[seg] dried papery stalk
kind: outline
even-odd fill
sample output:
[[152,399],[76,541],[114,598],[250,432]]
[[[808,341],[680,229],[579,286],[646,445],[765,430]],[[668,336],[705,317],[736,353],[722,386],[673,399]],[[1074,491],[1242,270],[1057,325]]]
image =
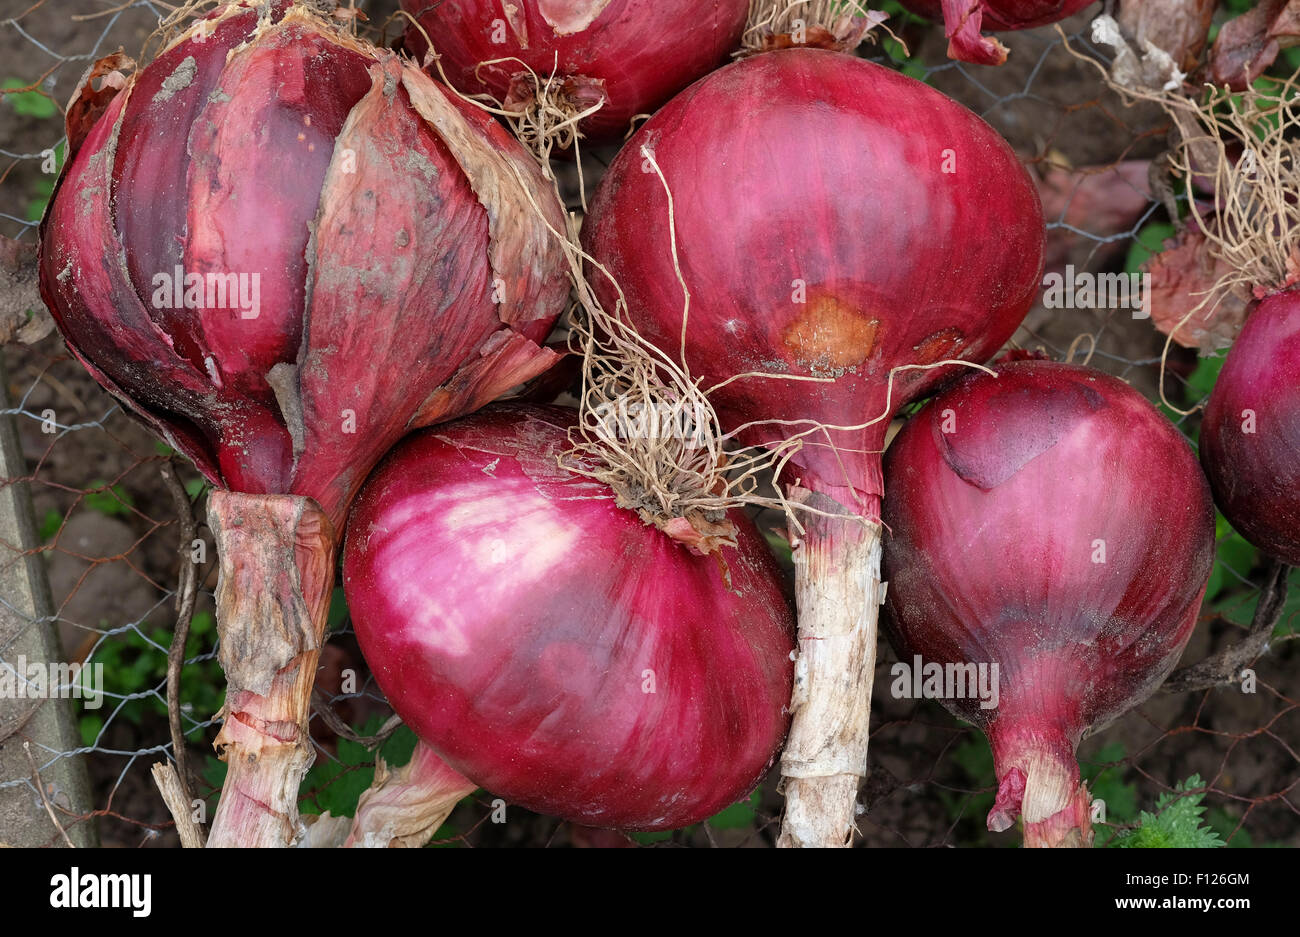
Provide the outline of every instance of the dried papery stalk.
[[349,848],[419,848],[425,846],[461,800],[476,790],[478,786],[445,764],[430,747],[421,742],[416,745],[410,761],[400,768],[392,769],[379,757],[372,786],[362,793],[351,828],[343,845]]
[[583,119],[597,112],[604,104],[604,98],[584,93],[583,87],[572,80],[560,78],[554,70],[543,80],[529,69],[529,93],[519,96],[520,103],[512,107],[511,100],[507,100],[506,113],[516,136],[538,156],[549,176],[549,160],[553,150],[575,148],[575,159],[581,159],[576,147],[582,136],[579,125]]
[[[1207,238],[1210,254],[1232,268],[1215,285],[1216,293],[1238,284],[1247,285],[1257,298],[1295,284],[1300,276],[1300,167],[1296,157],[1295,133],[1300,130],[1300,75],[1294,75],[1269,90],[1251,89],[1237,94],[1207,85],[1199,101],[1172,93],[1155,94],[1130,91],[1133,96],[1161,104],[1179,126],[1180,141],[1169,162],[1176,176],[1196,182],[1206,178],[1214,193],[1214,213],[1208,216],[1195,199],[1190,201],[1190,222]],[[1200,156],[1208,149],[1212,155],[1208,163]],[[1236,146],[1244,147],[1240,156],[1232,155]]]
[[[1238,93],[1206,83],[1197,97],[1189,97],[1182,86],[1153,88],[1137,83],[1132,76],[1107,73],[1100,63],[1070,50],[1073,54],[1098,68],[1112,88],[1130,100],[1152,102],[1163,108],[1177,128],[1177,138],[1169,154],[1169,166],[1176,176],[1214,193],[1213,212],[1207,214],[1196,199],[1189,200],[1190,216],[1186,223],[1194,225],[1207,239],[1209,253],[1232,268],[1216,284],[1216,292],[1238,284],[1247,284],[1258,297],[1293,285],[1300,277],[1300,202],[1294,196],[1300,189],[1300,162],[1296,161],[1294,135],[1300,127],[1300,74]],[[1094,23],[1094,35],[1113,35],[1104,28],[1104,16]]]
[[221,663],[228,682],[222,729],[214,743],[229,767],[208,844],[213,847],[234,846],[286,847],[298,838],[298,789],[315,756],[308,730],[311,690],[326,629],[333,584],[335,537],[330,521],[311,499],[287,495],[248,495],[217,490],[209,496],[208,517],[221,563],[216,599]]
[[556,181],[550,166],[552,151],[572,148],[579,173],[579,185],[584,211],[586,207],[579,142],[584,137],[579,125],[584,119],[597,113],[607,102],[600,86],[583,78],[559,75],[558,52],[551,71],[544,79],[524,61],[516,57],[505,57],[479,63],[479,69],[511,62],[517,63],[523,70],[515,75],[505,100],[499,100],[488,93],[466,94],[458,90],[448,77],[432,40],[419,21],[404,10],[398,12],[424,40],[427,48],[424,58],[425,66],[435,65],[442,82],[462,100],[507,121],[516,137],[538,160],[545,179]]
[[[1178,129],[1166,162],[1174,175],[1193,187],[1214,193],[1210,212],[1194,197],[1188,200],[1190,214],[1183,222],[1203,237],[1206,255],[1225,271],[1207,287],[1201,300],[1169,331],[1162,363],[1162,400],[1164,358],[1179,329],[1205,308],[1213,309],[1233,291],[1248,293],[1259,299],[1300,282],[1300,163],[1297,159],[1295,137],[1300,130],[1300,74],[1238,93],[1206,83],[1195,96],[1189,96],[1176,71],[1158,87],[1149,86],[1157,81],[1135,66],[1109,72],[1099,63],[1070,49],[1073,55],[1096,66],[1111,87],[1129,100],[1154,103],[1163,108]],[[1113,21],[1101,16],[1093,24],[1094,37],[1113,45],[1123,42]],[[1149,50],[1143,62],[1155,62],[1160,50]],[[1128,61],[1137,62],[1132,51],[1121,45]]]
[[[740,55],[798,46],[816,47],[851,52],[864,41],[871,40],[870,30],[885,23],[887,15],[855,0],[751,0],[749,14],[742,40]],[[901,39],[885,27],[890,36],[901,43]],[[908,54],[903,44],[904,55]]]
[[[862,517],[814,517],[807,519],[805,535],[792,543],[796,574],[796,591],[800,647],[791,702],[793,720],[780,763],[787,806],[777,846],[788,848],[850,845],[856,817],[845,808],[855,804],[869,747],[870,716],[881,594],[882,525]],[[819,501],[834,509],[835,502],[809,491],[795,491],[802,503]]]

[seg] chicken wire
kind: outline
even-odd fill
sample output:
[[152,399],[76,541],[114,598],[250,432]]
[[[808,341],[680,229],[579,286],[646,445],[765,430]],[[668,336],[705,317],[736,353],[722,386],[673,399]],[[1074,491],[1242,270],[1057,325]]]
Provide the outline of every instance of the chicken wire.
[[[51,805],[65,830],[94,821],[105,843],[176,845],[174,827],[149,779],[149,765],[174,756],[166,715],[165,661],[176,616],[178,568],[198,557],[195,627],[182,671],[182,712],[192,789],[214,807],[220,772],[210,754],[220,690],[211,620],[216,567],[210,534],[202,524],[203,486],[193,468],[164,449],[94,383],[53,334],[32,346],[6,346],[10,401],[3,418],[15,420],[29,472],[0,483],[30,487],[41,542],[8,545],[17,558],[37,554],[53,583],[54,615],[26,621],[58,632],[66,662],[106,663],[102,705],[96,711],[72,700],[82,744],[64,751],[33,744],[34,769],[0,778],[0,793],[17,786]],[[1106,60],[1089,42],[1086,14],[1053,28],[1004,35],[1012,59],[998,70],[947,61],[940,30],[908,25],[912,56],[867,45],[862,54],[906,70],[961,101],[1004,133],[1044,182],[1053,260],[1094,271],[1120,268],[1138,243],[1149,249],[1164,209],[1142,180],[1142,163],[1162,150],[1165,123],[1157,111],[1127,108],[1063,46]],[[1090,775],[1121,779],[1144,810],[1177,782],[1199,773],[1207,807],[1228,842],[1300,844],[1300,720],[1294,647],[1297,625],[1294,601],[1255,667],[1258,683],[1252,695],[1230,687],[1156,696],[1082,746]],[[7,97],[22,94],[27,113],[3,113],[0,233],[27,243],[36,240],[34,214],[53,177],[40,171],[61,138],[61,120],[29,94],[63,105],[89,62],[122,46],[133,55],[172,5],[150,0],[39,0],[0,23],[0,47],[7,51]],[[863,790],[862,840],[871,845],[1016,844],[1015,833],[990,838],[978,829],[994,788],[981,737],[930,703],[893,700],[884,692],[893,656],[882,642],[873,723],[871,774]],[[773,774],[739,816],[682,832],[632,840],[516,811],[506,824],[491,824],[492,798],[479,794],[457,809],[441,839],[471,845],[762,845],[774,841],[781,803]],[[1149,323],[1124,312],[1037,308],[1012,344],[1092,363],[1157,398],[1164,342]],[[307,794],[319,800],[317,787],[365,786],[370,758],[358,759],[345,726],[378,725],[387,713],[382,694],[369,678],[345,617],[336,616],[312,724],[318,764],[335,766],[309,777]],[[1257,599],[1265,564],[1248,550],[1220,550],[1216,568],[1221,591],[1245,610]],[[1183,661],[1191,664],[1237,642],[1247,633],[1244,616],[1207,609]],[[91,778],[91,803],[75,810],[42,780],[63,759],[83,759]],[[1165,396],[1186,411],[1204,395],[1191,353],[1176,351],[1166,361]],[[194,509],[200,546],[184,540],[175,492],[161,475],[171,465]],[[359,4],[380,24],[396,3]],[[1194,439],[1198,417],[1170,414],[1181,430]],[[611,154],[598,151],[588,157],[595,174]],[[1098,825],[1100,843],[1123,824]]]

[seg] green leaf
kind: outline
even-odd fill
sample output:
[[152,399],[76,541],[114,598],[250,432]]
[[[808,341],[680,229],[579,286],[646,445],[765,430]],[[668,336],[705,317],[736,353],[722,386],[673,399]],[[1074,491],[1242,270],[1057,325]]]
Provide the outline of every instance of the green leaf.
[[218,790],[223,787],[228,768],[227,764],[212,755],[207,755],[202,773],[202,777]]
[[29,200],[26,205],[25,210],[25,220],[31,222],[39,222],[44,215],[49,200],[49,196],[42,197],[38,196]]
[[764,537],[772,553],[777,557],[778,561],[789,566],[793,563],[791,546],[788,540],[773,531],[765,530]]
[[106,516],[123,515],[129,514],[133,505],[133,500],[129,493],[120,485],[114,485],[109,487],[107,482],[101,480],[92,483],[91,487],[104,490],[89,491],[84,497],[84,503],[91,509]]
[[1188,793],[1205,785],[1199,775],[1195,774],[1176,786],[1174,791],[1162,794],[1157,801],[1155,813],[1141,812],[1136,829],[1123,832],[1112,844],[1118,848],[1216,848],[1225,845],[1219,835],[1203,818],[1206,808],[1201,805],[1205,793]]
[[1208,396],[1215,386],[1226,356],[1206,357],[1200,358],[1196,368],[1188,380],[1189,389],[1201,398]]
[[1080,759],[1082,775],[1092,800],[1100,799],[1104,802],[1106,811],[1106,823],[1125,824],[1133,822],[1137,816],[1137,789],[1135,783],[1123,780],[1128,766],[1110,764],[1124,760],[1126,752],[1124,743],[1112,742],[1103,747],[1090,757]]
[[[335,816],[354,816],[360,796],[373,782],[375,754],[358,743],[340,738],[337,744],[336,759],[319,759],[306,776],[302,790],[314,792],[314,798],[301,798],[299,810],[303,813],[317,814],[328,811]],[[384,721],[376,714],[356,730],[357,734],[365,736],[375,734]],[[404,748],[407,762],[415,743],[414,736],[409,734],[396,742],[393,751],[400,755]]]
[[[4,94],[16,114],[42,119],[52,118],[59,113],[58,108],[51,98],[37,91],[27,91],[16,93]],[[0,88],[7,89],[26,87],[31,83],[17,78],[4,79]]]
[[1216,561],[1208,583],[1204,601],[1211,602],[1225,590],[1230,590],[1241,584],[1238,576],[1247,576],[1258,560],[1258,551],[1236,532],[1222,515],[1216,515]]
[[[1239,818],[1230,815],[1225,808],[1217,806],[1209,809],[1206,815],[1206,822],[1225,841],[1225,845],[1229,848],[1254,848],[1253,839],[1247,830],[1243,829],[1237,830]],[[1238,831],[1233,835],[1234,830]],[[1227,839],[1232,836],[1231,840]]]
[[[414,733],[404,725],[399,727],[379,749],[381,755],[388,764],[394,768],[404,766],[410,761],[418,740]],[[377,731],[377,727],[373,731]]]
[[210,632],[214,629],[215,623],[214,617],[211,612],[206,611],[202,611],[194,614],[191,619],[190,628],[191,635],[204,635]]
[[348,612],[343,587],[339,586],[333,590],[328,616],[328,630],[332,631],[340,627],[347,618]]
[[63,523],[63,516],[58,510],[48,509],[42,519],[38,529],[38,534],[42,542],[47,542],[52,540],[61,528]]
[[[965,787],[986,788],[996,788],[996,776],[991,749],[984,735],[977,732],[971,734],[951,752],[952,761],[961,769],[966,778]],[[993,792],[972,795],[952,792],[939,788],[937,792],[951,820],[964,823],[971,821],[970,835],[976,844],[986,841],[989,835],[983,820],[994,804],[995,796]]]
[[78,727],[83,746],[92,747],[96,745],[99,735],[103,728],[104,723],[102,718],[97,714],[87,713],[78,718]]
[[[1252,587],[1244,587],[1240,590],[1228,589],[1213,606],[1206,605],[1213,612],[1232,622],[1245,626],[1252,624],[1260,595],[1259,591]],[[1275,638],[1296,634],[1300,621],[1300,568],[1294,568],[1289,572],[1287,597],[1273,634]]]
[[1140,230],[1130,246],[1125,265],[1125,273],[1137,273],[1142,265],[1150,256],[1163,250],[1163,241],[1174,236],[1175,232],[1173,224],[1165,222],[1150,222]]
[[752,827],[754,823],[757,809],[761,800],[761,789],[756,789],[747,800],[736,803],[722,810],[707,821],[709,825],[717,829],[734,829]]
[[444,823],[435,833],[426,848],[461,848],[462,844],[459,840],[453,839],[461,833],[455,826],[449,823]]
[[344,767],[335,766],[337,770],[332,778],[318,793],[316,802],[321,812],[328,811],[335,816],[351,816],[355,815],[360,796],[372,783],[374,776],[374,767]]

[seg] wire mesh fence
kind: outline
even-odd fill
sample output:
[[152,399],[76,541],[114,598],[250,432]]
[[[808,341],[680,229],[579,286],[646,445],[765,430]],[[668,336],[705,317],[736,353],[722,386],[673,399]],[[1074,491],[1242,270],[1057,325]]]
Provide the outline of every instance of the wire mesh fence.
[[[213,598],[217,564],[203,517],[204,485],[198,474],[130,418],[51,335],[4,349],[7,400],[2,418],[13,421],[24,468],[0,480],[4,492],[30,492],[33,524],[24,543],[19,525],[1,526],[6,570],[35,562],[49,583],[52,603],[45,615],[6,593],[2,606],[19,624],[0,632],[0,659],[13,663],[23,635],[42,628],[57,636],[59,661],[87,666],[103,696],[70,679],[58,684],[70,695],[72,744],[53,745],[0,720],[0,749],[28,743],[29,757],[0,760],[0,789],[57,819],[43,842],[56,845],[67,835],[114,845],[177,845],[173,824],[148,775],[151,763],[175,757],[167,717],[167,657],[176,620],[178,569],[196,563],[198,588],[180,683],[180,714],[194,789],[212,811],[223,769],[212,753],[223,684],[216,658]],[[923,79],[984,117],[1009,140],[1038,180],[1049,222],[1049,270],[1132,271],[1174,231],[1164,203],[1148,181],[1149,162],[1164,149],[1167,121],[1154,107],[1128,107],[1064,46],[1105,61],[1086,29],[1095,8],[1055,28],[1006,34],[1010,62],[997,70],[948,61],[941,31],[910,19],[897,27],[909,51],[892,41],[864,47],[861,54]],[[1300,586],[1297,580],[1249,674],[1209,687],[1161,693],[1084,742],[1080,755],[1091,790],[1107,807],[1097,838],[1102,844],[1155,808],[1160,794],[1203,798],[1206,820],[1229,845],[1300,845],[1300,670],[1296,668]],[[38,0],[0,23],[5,93],[0,103],[0,234],[31,244],[61,156],[62,108],[88,64],[120,46],[133,54],[174,6],[151,0]],[[994,799],[993,764],[982,736],[932,703],[893,699],[884,690],[894,656],[882,642],[873,719],[871,773],[863,790],[862,841],[868,845],[1016,845],[1015,834],[988,834],[982,821]],[[1212,385],[1217,362],[1176,347],[1169,353],[1149,320],[1117,309],[1046,309],[1034,308],[1012,344],[1091,364],[1121,377],[1158,402],[1161,376],[1170,417],[1194,444],[1200,422],[1194,409]],[[304,812],[347,812],[373,775],[374,752],[356,740],[383,725],[390,711],[368,673],[337,595],[312,724],[318,759],[303,789]],[[781,801],[773,774],[748,802],[688,831],[630,837],[515,811],[496,823],[489,795],[472,796],[452,815],[437,841],[468,845],[768,845],[776,838]],[[1258,606],[1276,592],[1269,563],[1220,521],[1218,555],[1202,615],[1183,665],[1214,658],[1248,637]],[[84,795],[52,779],[71,762],[83,766],[90,781]],[[385,741],[385,755],[400,762],[413,740],[403,733]],[[380,29],[396,2],[358,3]],[[588,185],[613,153],[589,153]],[[194,511],[195,537],[184,539],[183,515]],[[0,822],[0,842],[16,838]]]

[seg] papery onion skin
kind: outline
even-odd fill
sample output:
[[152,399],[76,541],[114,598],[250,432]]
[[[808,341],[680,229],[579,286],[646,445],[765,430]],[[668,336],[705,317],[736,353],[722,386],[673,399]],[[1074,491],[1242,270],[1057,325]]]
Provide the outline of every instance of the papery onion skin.
[[949,43],[948,54],[951,58],[976,64],[999,65],[1006,61],[1007,50],[997,40],[981,35],[981,29],[996,31],[1027,29],[1051,24],[1065,19],[1092,4],[1096,0],[899,0],[907,9],[932,21],[944,23]]
[[1238,532],[1256,546],[1291,565],[1300,567],[1300,288],[1268,295],[1254,306],[1224,362],[1204,414],[1200,439],[1201,458],[1220,510]]
[[400,445],[378,468],[356,501],[345,549],[343,582],[359,641],[378,682],[403,720],[453,768],[514,804],[589,825],[628,829],[669,829],[700,821],[750,792],[770,765],[788,724],[793,618],[775,566],[752,522],[733,511],[740,547],[721,551],[730,575],[730,590],[715,558],[694,556],[633,513],[616,507],[610,489],[559,468],[556,459],[566,449],[572,411],[515,405],[492,407],[470,418],[415,435]]
[[[346,504],[373,463],[409,428],[470,411],[550,365],[555,355],[539,347],[568,295],[562,254],[524,198],[511,167],[519,170],[551,225],[562,225],[562,212],[531,158],[498,124],[390,53],[362,43],[301,8],[280,2],[266,6],[231,5],[191,29],[131,77],[83,141],[70,131],[74,151],[41,227],[41,289],[68,344],[96,378],[192,461],[215,485],[250,494],[282,493],[312,497],[341,531]],[[186,276],[244,277],[245,299],[257,283],[256,307],[204,290],[201,309],[159,285],[179,269]]]
[[[757,54],[720,70],[679,95],[639,131],[614,161],[599,188],[582,232],[585,247],[614,277],[627,295],[629,316],[643,335],[677,358],[682,327],[683,296],[671,255],[668,201],[658,175],[645,170],[641,147],[649,145],[673,195],[678,256],[691,296],[685,360],[707,388],[749,371],[837,379],[832,383],[756,378],[737,380],[711,397],[728,428],[759,419],[811,420],[828,425],[876,424],[854,432],[831,431],[838,453],[818,434],[794,457],[788,476],[873,519],[882,487],[879,458],[891,414],[939,380],[945,370],[898,372],[887,407],[887,379],[892,367],[957,358],[982,362],[1010,337],[1033,302],[1042,270],[1045,240],[1040,201],[1035,187],[1005,141],[969,111],[919,82],[854,57],[824,50],[794,49]],[[755,428],[743,437],[750,442],[775,442],[807,428],[806,424]],[[606,278],[594,272],[589,276],[611,309],[614,296]]]
[[1073,829],[1088,834],[1087,796],[1079,785],[1073,750],[1089,729],[1103,725],[1149,696],[1175,665],[1195,625],[1214,557],[1214,514],[1208,485],[1186,440],[1141,395],[1119,380],[1089,368],[1046,361],[1017,361],[996,366],[1000,376],[973,375],[931,401],[896,437],[885,458],[890,485],[884,500],[887,630],[902,662],[998,664],[1000,675],[999,706],[984,710],[978,698],[942,699],[943,706],[986,731],[994,751],[1000,794],[989,828],[1005,829],[1030,799],[1043,803],[1045,776],[1057,786],[1044,799],[1066,805],[1060,816],[1026,816],[1026,845],[1058,845]]
[[[600,111],[583,120],[581,130],[595,141],[621,139],[635,114],[651,113],[677,92],[722,63],[738,45],[748,11],[748,0],[514,0],[514,15],[505,15],[497,0],[402,0],[402,7],[416,19],[433,42],[448,80],[466,94],[488,93],[504,104],[523,84],[525,65],[545,80],[558,66],[557,77],[572,78],[583,103],[606,99]],[[428,47],[423,34],[411,25],[404,42],[418,59]],[[506,57],[521,60],[480,66]]]

